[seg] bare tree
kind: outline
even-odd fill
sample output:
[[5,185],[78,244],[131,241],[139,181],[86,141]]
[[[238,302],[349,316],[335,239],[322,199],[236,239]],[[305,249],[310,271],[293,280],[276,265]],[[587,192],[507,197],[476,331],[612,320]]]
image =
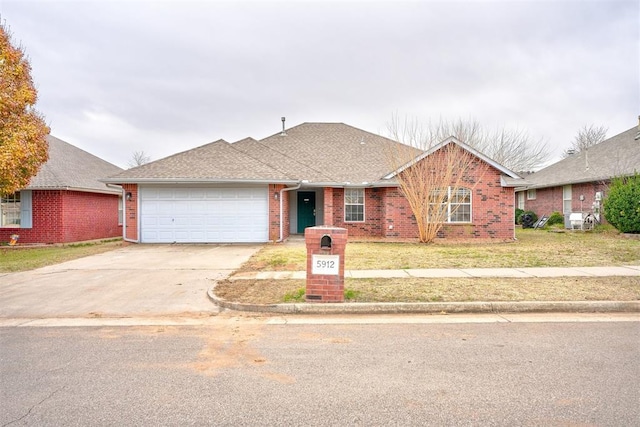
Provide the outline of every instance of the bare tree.
[[134,151],[131,158],[129,161],[127,165],[131,168],[143,165],[151,161],[151,157],[147,155],[144,151]]
[[456,143],[453,138],[449,139],[416,157],[416,150],[408,150],[406,146],[399,145],[387,154],[391,166],[396,172],[394,176],[416,219],[420,243],[432,243],[448,221],[472,222],[470,204],[473,190],[486,172],[488,165],[471,152]]
[[525,130],[509,130],[505,128],[493,130],[486,130],[474,119],[450,121],[440,119],[436,122],[429,120],[423,123],[416,118],[408,118],[400,119],[396,113],[388,124],[387,129],[389,136],[398,141],[420,149],[425,150],[452,136],[509,169],[515,171],[529,171],[537,169],[547,161],[550,155],[547,145],[541,140],[533,140]]
[[569,149],[565,150],[564,157],[583,151],[594,145],[595,145],[605,140],[608,129],[602,125],[598,126],[592,125],[586,125],[579,129]]

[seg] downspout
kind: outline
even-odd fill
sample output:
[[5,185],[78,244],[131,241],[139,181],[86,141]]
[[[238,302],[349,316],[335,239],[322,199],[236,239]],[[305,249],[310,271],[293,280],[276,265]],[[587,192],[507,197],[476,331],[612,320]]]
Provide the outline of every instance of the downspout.
[[279,207],[280,219],[279,238],[276,243],[280,243],[284,240],[283,233],[283,198],[284,192],[286,192],[296,190],[300,188],[302,183],[298,183],[295,187],[284,188],[280,190],[279,195]]

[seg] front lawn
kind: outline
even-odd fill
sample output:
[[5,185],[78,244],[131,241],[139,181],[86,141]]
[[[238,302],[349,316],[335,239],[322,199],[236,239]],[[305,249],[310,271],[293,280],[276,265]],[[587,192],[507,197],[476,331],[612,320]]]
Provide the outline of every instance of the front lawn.
[[[407,278],[345,279],[345,301],[350,302],[462,302],[485,301],[640,301],[640,279],[636,277],[560,277],[558,278]],[[305,302],[305,280],[226,280],[218,283],[215,289],[216,295],[229,301],[258,304],[267,304],[293,302]]]
[[24,271],[59,263],[91,255],[102,253],[122,247],[123,242],[119,239],[98,242],[32,247],[23,246],[19,247],[0,246],[0,273]]
[[[429,245],[414,243],[378,243],[350,241],[347,245],[345,256],[345,268],[349,270],[372,269],[458,268],[506,268],[529,267],[597,266],[640,265],[640,240],[624,238],[614,232],[560,232],[541,230],[517,229],[517,241],[505,243],[481,242],[440,242]],[[267,245],[244,265],[240,271],[301,271],[306,269],[306,250],[304,242],[283,244]]]
[[[615,232],[560,232],[541,230],[519,230],[516,241],[507,243],[467,242],[441,242],[430,245],[414,243],[379,243],[350,241],[347,245],[345,257],[345,268],[349,270],[374,269],[461,268],[494,268],[640,265],[640,240],[622,237]],[[437,302],[492,301],[588,301],[593,300],[626,301],[640,300],[640,277],[559,277],[550,278],[455,278],[345,279],[345,300],[353,302]],[[264,304],[304,301],[305,280],[226,280],[218,283],[215,291],[218,296],[231,301]],[[306,249],[303,241],[282,244],[267,245],[244,265],[240,271],[302,271],[306,269]]]

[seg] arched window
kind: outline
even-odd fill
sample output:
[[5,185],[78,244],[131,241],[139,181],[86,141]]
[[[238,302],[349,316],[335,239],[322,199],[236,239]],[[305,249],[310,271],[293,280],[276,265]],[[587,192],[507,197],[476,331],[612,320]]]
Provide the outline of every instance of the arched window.
[[472,220],[471,197],[471,190],[463,187],[458,188],[452,187],[449,187],[433,191],[431,201],[431,218],[435,216],[437,221],[449,223],[470,223]]

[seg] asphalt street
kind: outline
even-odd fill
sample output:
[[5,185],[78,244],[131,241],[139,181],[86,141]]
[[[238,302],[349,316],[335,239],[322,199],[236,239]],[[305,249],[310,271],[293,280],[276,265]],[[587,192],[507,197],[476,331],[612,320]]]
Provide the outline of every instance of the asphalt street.
[[294,425],[317,426],[358,425],[477,425],[564,426],[568,425],[637,426],[640,419],[640,323],[629,319],[558,322],[553,321],[453,323],[419,322],[365,324],[347,321],[315,323],[306,318],[216,318],[214,323],[195,326],[118,326],[72,327],[46,326],[0,327],[0,426],[41,425]]

